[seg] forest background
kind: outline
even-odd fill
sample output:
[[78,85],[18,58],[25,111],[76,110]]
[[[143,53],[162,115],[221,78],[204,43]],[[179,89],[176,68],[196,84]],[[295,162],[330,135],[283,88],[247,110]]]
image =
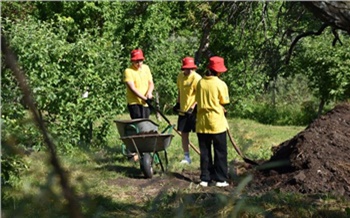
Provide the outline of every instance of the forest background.
[[[164,2],[114,2],[110,1],[44,2],[34,1],[32,2],[1,2],[1,34],[6,37],[9,45],[16,54],[21,69],[25,72],[35,100],[36,106],[57,146],[58,152],[69,153],[75,146],[86,146],[97,147],[106,142],[108,133],[113,126],[113,118],[126,112],[125,86],[122,80],[122,73],[130,63],[130,51],[135,48],[142,48],[146,58],[145,63],[150,66],[155,81],[155,91],[159,98],[159,107],[163,113],[170,114],[177,97],[176,78],[180,70],[182,57],[190,56],[195,57],[199,73],[203,75],[209,56],[216,55],[224,57],[228,72],[221,77],[228,84],[231,104],[227,108],[229,117],[251,119],[264,124],[279,125],[306,125],[327,109],[333,107],[337,102],[347,100],[350,95],[350,43],[349,35],[341,30],[337,32],[338,41],[334,41],[334,31],[327,27],[322,33],[301,39],[291,52],[291,45],[297,36],[307,31],[318,32],[322,26],[322,21],[318,20],[298,2],[198,2],[194,1]],[[3,63],[2,55],[1,74],[1,101],[2,145],[14,144],[25,149],[40,150],[44,145],[43,136],[28,117],[28,111],[23,102],[23,96],[12,73]],[[18,156],[9,152],[2,156],[2,184],[11,182],[5,179],[25,167]],[[88,93],[88,97],[84,98],[83,93]]]

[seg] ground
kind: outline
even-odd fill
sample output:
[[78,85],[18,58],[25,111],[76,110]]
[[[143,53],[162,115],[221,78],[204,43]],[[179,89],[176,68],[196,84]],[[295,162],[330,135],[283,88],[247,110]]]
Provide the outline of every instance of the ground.
[[[248,194],[254,195],[258,195],[274,189],[282,191],[309,194],[330,193],[345,196],[350,196],[350,103],[342,103],[324,115],[315,120],[303,131],[298,134],[291,139],[273,148],[273,154],[269,160],[265,161],[260,161],[258,166],[253,165],[243,162],[231,162],[230,165],[232,177],[230,181],[230,186],[220,190],[230,192],[236,188],[240,179],[250,174],[253,175],[253,179],[248,185]],[[143,179],[141,174],[133,178],[128,177],[120,178],[116,180],[110,181],[111,184],[123,186],[132,184],[139,189],[133,191],[142,191],[145,195],[154,196],[163,190],[169,188],[174,187],[187,189],[191,184],[197,186],[200,172],[199,170],[184,170],[180,173],[174,173],[170,172],[163,176],[156,176],[152,179]],[[219,189],[215,187],[208,187],[208,189]]]

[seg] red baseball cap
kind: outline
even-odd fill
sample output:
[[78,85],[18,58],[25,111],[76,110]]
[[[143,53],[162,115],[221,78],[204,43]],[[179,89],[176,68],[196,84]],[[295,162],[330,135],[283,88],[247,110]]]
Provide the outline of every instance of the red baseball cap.
[[181,69],[183,70],[184,69],[197,69],[197,67],[194,63],[194,59],[191,57],[185,57],[182,61],[182,65]]
[[208,68],[215,71],[219,73],[223,73],[227,71],[227,69],[224,64],[224,59],[221,57],[218,56],[214,56],[209,59],[209,63]]
[[132,50],[131,53],[131,61],[141,60],[145,60],[144,59],[143,53],[141,49],[134,49],[136,50]]

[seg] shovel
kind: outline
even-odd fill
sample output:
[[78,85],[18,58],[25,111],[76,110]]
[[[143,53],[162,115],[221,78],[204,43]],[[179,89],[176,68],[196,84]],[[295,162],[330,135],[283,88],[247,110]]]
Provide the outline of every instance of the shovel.
[[228,127],[227,129],[227,133],[232,144],[234,148],[239,155],[240,156],[241,156],[244,161],[245,162],[252,165],[259,165],[258,163],[245,157],[237,145],[234,141],[230,131]]
[[[146,102],[149,106],[149,107],[153,109],[161,115],[166,121],[169,125],[172,125],[169,119],[166,117],[165,116],[158,108],[154,107],[153,106],[150,101],[146,101]],[[198,154],[200,155],[200,151],[190,142],[189,143],[190,147]],[[181,132],[179,131],[174,127],[173,129],[174,129],[177,134],[179,134],[179,136],[181,136]]]

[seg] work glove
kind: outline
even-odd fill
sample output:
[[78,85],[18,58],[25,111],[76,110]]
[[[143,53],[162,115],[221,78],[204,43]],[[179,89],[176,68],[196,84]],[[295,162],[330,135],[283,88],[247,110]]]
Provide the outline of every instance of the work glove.
[[145,101],[148,105],[150,109],[154,109],[153,105],[152,104],[152,99],[146,99]]
[[177,102],[175,106],[172,108],[174,113],[178,113],[180,108],[180,103]]
[[188,108],[190,109],[186,111],[185,114],[187,116],[193,115],[192,114],[194,110],[193,108]]

